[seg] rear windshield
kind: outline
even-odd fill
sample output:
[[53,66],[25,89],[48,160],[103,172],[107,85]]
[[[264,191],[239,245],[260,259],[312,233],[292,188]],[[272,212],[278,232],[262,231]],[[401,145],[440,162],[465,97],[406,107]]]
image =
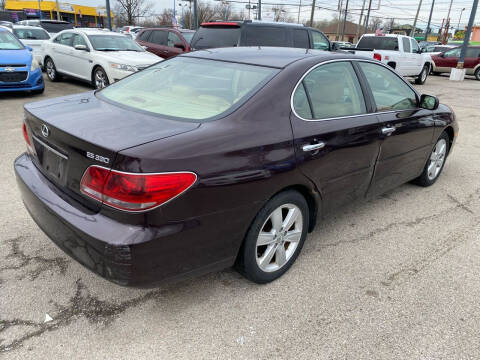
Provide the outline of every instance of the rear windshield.
[[195,34],[192,40],[191,46],[196,49],[214,48],[223,47],[233,47],[238,45],[240,36],[240,27],[222,26],[212,26],[210,27],[200,27]]
[[357,43],[357,48],[367,48],[379,50],[398,50],[398,39],[395,37],[371,36],[368,36],[363,38]]
[[46,22],[42,21],[41,23],[41,27],[50,33],[57,33],[61,31],[74,28],[74,24],[70,23],[64,23]]
[[212,120],[234,110],[249,98],[256,91],[273,77],[280,70],[271,68],[258,66],[184,57],[177,57],[159,63],[109,86],[103,90],[97,93],[99,97],[125,107],[160,115],[170,118],[195,121],[201,121]]
[[13,31],[16,36],[20,39],[25,40],[46,40],[50,38],[48,34],[45,30],[44,30],[40,28],[36,29],[14,29]]

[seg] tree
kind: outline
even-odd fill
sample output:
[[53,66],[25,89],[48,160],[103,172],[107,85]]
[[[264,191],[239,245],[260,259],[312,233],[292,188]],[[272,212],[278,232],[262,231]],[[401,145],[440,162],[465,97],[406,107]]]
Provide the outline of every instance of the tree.
[[5,6],[6,0],[0,0],[0,10],[4,10],[5,8]]
[[383,22],[381,18],[375,17],[370,17],[368,27],[369,30],[374,31],[376,30],[381,26],[382,22]]
[[128,25],[135,25],[139,17],[143,17],[152,10],[153,4],[147,2],[147,0],[117,0],[117,5],[116,9],[118,10],[117,15],[126,21]]
[[161,15],[157,17],[157,24],[163,26],[172,26],[173,13],[173,9],[164,9]]

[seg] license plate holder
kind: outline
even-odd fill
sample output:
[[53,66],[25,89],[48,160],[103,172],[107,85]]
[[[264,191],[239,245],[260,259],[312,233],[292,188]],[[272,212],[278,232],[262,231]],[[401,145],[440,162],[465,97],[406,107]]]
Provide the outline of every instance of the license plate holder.
[[37,138],[33,137],[34,142],[35,146],[35,150],[37,154],[38,160],[41,166],[48,176],[61,185],[65,185],[67,171],[68,157],[64,154],[53,148]]

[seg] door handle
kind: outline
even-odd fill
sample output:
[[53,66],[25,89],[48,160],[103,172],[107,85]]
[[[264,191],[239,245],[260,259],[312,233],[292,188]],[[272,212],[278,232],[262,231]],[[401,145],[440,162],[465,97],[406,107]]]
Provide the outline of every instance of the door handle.
[[306,152],[310,151],[319,150],[325,147],[326,144],[323,142],[319,142],[317,143],[308,145],[304,145],[302,149]]
[[382,133],[383,134],[388,136],[389,135],[393,133],[396,129],[395,127],[385,127],[381,129]]

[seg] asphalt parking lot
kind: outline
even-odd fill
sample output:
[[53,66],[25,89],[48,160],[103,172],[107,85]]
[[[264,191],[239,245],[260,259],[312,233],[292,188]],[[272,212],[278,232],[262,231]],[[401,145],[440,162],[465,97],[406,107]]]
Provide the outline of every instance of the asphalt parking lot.
[[[19,95],[0,95],[0,120],[3,138],[0,155],[0,225],[0,357],[7,359],[69,358],[74,359],[121,359],[144,358],[170,359],[480,359],[480,308],[479,304],[480,292],[480,82],[470,79],[457,83],[442,77],[428,77],[426,85],[420,87],[422,92],[439,96],[441,101],[455,109],[461,132],[442,175],[434,186],[425,188],[407,184],[374,200],[352,204],[326,217],[309,237],[298,260],[287,274],[271,284],[260,286],[249,282],[232,270],[228,270],[179,283],[148,290],[123,288],[103,280],[69,258],[44,235],[25,210],[16,186],[12,162],[25,148],[21,129],[23,103],[90,90],[89,86],[73,81],[56,83],[46,82],[46,92],[41,96]],[[53,319],[45,323],[46,313]]]

